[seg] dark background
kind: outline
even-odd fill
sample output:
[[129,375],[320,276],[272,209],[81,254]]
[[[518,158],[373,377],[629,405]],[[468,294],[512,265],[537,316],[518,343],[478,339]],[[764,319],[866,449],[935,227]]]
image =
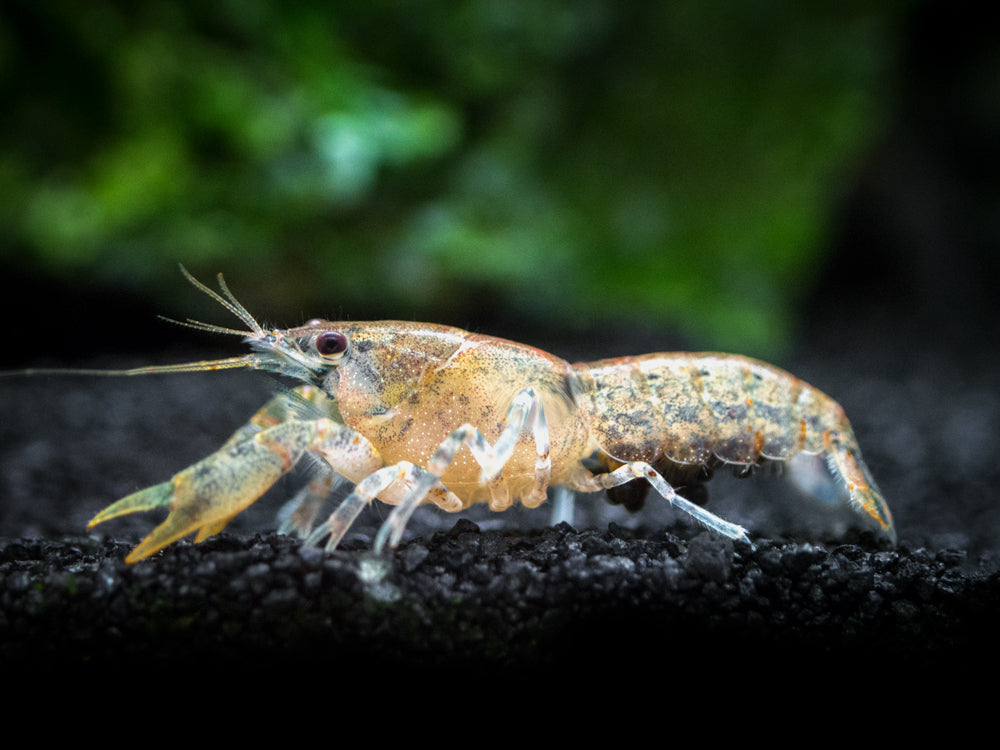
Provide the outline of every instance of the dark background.
[[[240,351],[238,342],[170,326],[155,315],[236,324],[179,277],[178,261],[206,282],[222,270],[239,298],[264,321],[290,326],[314,316],[423,319],[515,338],[575,360],[676,349],[722,349],[770,359],[833,395],[844,405],[897,520],[902,547],[892,564],[934,581],[928,560],[960,560],[964,586],[993,580],[1000,540],[996,506],[998,403],[996,296],[1000,50],[981,12],[964,3],[817,4],[790,10],[769,2],[732,3],[717,11],[695,3],[480,3],[223,3],[5,3],[0,14],[0,272],[4,278],[2,366],[120,366],[224,356]],[[115,549],[88,547],[81,534],[90,515],[119,496],[164,479],[208,453],[266,399],[274,384],[249,372],[131,379],[43,378],[1,380],[0,511],[8,635],[19,630],[29,579],[66,587],[62,571],[113,565],[150,528],[151,519],[123,519],[101,534],[129,540]],[[837,549],[831,529],[771,503],[771,483],[752,481],[713,486],[711,509],[751,526],[766,551],[773,537],[779,558],[815,541]],[[653,528],[677,519],[661,508],[633,517],[584,498],[578,528]],[[295,485],[286,483],[233,525],[237,546],[274,527],[273,513]],[[487,532],[546,525],[542,512],[472,515]],[[414,537],[453,527],[456,518],[424,509],[413,520]],[[356,530],[360,547],[381,519],[375,508]],[[168,551],[162,576],[181,578]],[[967,609],[951,611],[960,638]],[[72,550],[49,556],[64,537]]]

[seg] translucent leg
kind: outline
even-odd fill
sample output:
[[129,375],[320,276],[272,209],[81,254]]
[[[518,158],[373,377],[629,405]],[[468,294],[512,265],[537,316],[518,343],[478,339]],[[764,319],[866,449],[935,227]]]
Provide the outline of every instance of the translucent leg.
[[317,544],[328,534],[327,550],[334,549],[362,509],[378,495],[395,506],[377,534],[373,547],[377,554],[387,545],[394,547],[398,545],[407,524],[415,509],[434,492],[433,501],[442,507],[456,510],[462,507],[461,500],[448,491],[441,482],[441,477],[450,465],[461,445],[467,445],[482,468],[481,478],[484,483],[494,484],[512,455],[519,435],[527,424],[531,425],[537,451],[535,483],[528,502],[540,503],[545,499],[551,468],[549,457],[548,427],[540,400],[533,389],[524,389],[512,402],[505,419],[505,426],[496,443],[492,446],[478,429],[468,424],[461,426],[445,439],[434,453],[426,469],[405,461],[379,469],[361,481],[327,521],[310,535],[307,542]]
[[647,480],[658,493],[674,507],[689,514],[707,528],[729,538],[751,544],[744,527],[726,521],[714,514],[678,495],[672,487],[648,463],[636,461],[624,465],[612,472],[577,480],[574,484],[574,488],[584,491],[596,491],[621,485],[634,479],[641,478]]
[[564,522],[572,526],[574,521],[575,499],[575,495],[572,490],[563,485],[555,487],[553,502],[553,507],[551,517],[551,524],[554,526]]
[[[376,552],[381,551],[390,528],[398,528],[398,533],[394,535],[393,547],[398,543],[409,517],[426,494],[417,496],[409,489],[415,485],[414,478],[418,476],[427,476],[427,471],[405,460],[394,465],[378,469],[360,482],[323,524],[316,528],[306,539],[306,544],[317,545],[329,534],[326,546],[327,551],[334,550],[362,511],[378,496],[391,500],[402,497],[402,502],[396,506],[380,530],[374,546]],[[450,495],[437,478],[431,475],[430,484],[432,489],[436,487],[439,492]],[[453,504],[461,505],[461,501],[452,495]]]
[[305,486],[289,501],[283,505],[278,514],[278,532],[284,534],[295,534],[304,539],[309,536],[323,506],[335,487],[344,482],[343,478],[327,469]]
[[410,516],[451,464],[458,450],[463,444],[468,447],[482,468],[481,481],[485,484],[496,480],[513,454],[518,435],[530,423],[536,447],[535,479],[532,491],[521,501],[529,507],[535,507],[545,500],[551,469],[548,426],[540,399],[534,389],[529,388],[520,392],[513,401],[505,418],[505,426],[495,444],[491,446],[481,431],[469,424],[462,425],[440,444],[425,471],[418,472],[415,486],[399,505],[395,508],[380,530],[375,541],[375,551],[379,551],[387,543],[392,547],[398,545]]
[[354,491],[346,498],[323,524],[315,529],[306,539],[306,544],[317,545],[329,534],[326,550],[333,551],[361,512],[378,494],[383,492],[404,474],[412,470],[413,465],[408,462],[401,462],[392,466],[381,468],[371,474],[356,485]]

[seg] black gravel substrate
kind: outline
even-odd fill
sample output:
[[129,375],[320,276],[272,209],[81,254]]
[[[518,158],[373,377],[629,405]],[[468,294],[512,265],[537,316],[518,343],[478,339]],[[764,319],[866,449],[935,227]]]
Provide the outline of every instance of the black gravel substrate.
[[703,532],[683,537],[667,531],[636,535],[621,528],[577,531],[566,525],[528,533],[486,531],[461,518],[452,529],[401,545],[383,578],[378,572],[388,561],[372,559],[359,544],[329,556],[277,535],[222,536],[197,547],[182,544],[144,565],[127,566],[121,561],[131,544],[99,540],[8,540],[2,546],[2,658],[6,664],[37,664],[103,668],[176,666],[180,663],[274,666],[281,662],[362,667],[388,664],[444,670],[479,667],[514,671],[574,665],[583,670],[595,660],[654,667],[741,662],[811,659],[814,666],[842,661],[957,668],[956,658],[990,655],[1000,619],[998,574],[964,570],[965,554],[957,550],[902,549],[875,551],[862,544],[783,543],[758,539],[754,549],[733,550],[733,544]]

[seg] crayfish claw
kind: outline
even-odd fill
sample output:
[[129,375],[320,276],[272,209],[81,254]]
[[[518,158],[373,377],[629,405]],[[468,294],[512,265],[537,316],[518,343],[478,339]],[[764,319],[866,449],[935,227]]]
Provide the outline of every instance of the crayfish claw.
[[[150,556],[174,542],[193,532],[198,528],[196,524],[190,523],[178,526],[178,521],[171,514],[165,521],[158,526],[148,535],[126,556],[125,561],[131,564]],[[206,533],[199,533],[197,542],[210,535]]]
[[195,543],[199,543],[212,536],[222,531],[228,523],[230,519],[228,518],[214,524],[206,524],[199,528],[195,538]]
[[126,562],[133,563],[151,555],[175,541],[193,532],[198,531],[197,541],[201,541],[222,529],[230,519],[206,523],[200,512],[193,511],[191,503],[186,506],[176,503],[177,491],[174,481],[168,481],[145,489],[127,496],[109,506],[95,516],[88,524],[88,530],[101,523],[128,514],[150,510],[161,507],[171,507],[171,511],[165,520],[150,533],[126,558]]
[[121,516],[154,509],[169,506],[173,499],[173,487],[172,482],[168,481],[131,494],[119,500],[102,510],[88,522],[87,531],[97,525]]

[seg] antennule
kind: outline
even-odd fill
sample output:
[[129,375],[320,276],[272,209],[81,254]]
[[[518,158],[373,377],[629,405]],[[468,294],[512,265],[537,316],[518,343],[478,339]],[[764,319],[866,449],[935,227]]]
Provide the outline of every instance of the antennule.
[[[214,299],[246,324],[250,331],[258,335],[263,335],[265,331],[248,311],[238,301],[226,285],[223,275],[219,273],[217,278],[221,290],[225,296],[224,298],[214,291],[196,279],[183,265],[179,264],[180,270],[190,283],[203,292]],[[217,329],[217,332],[233,332],[229,329]],[[247,332],[239,332],[242,336]],[[189,321],[196,324],[198,321]]]

